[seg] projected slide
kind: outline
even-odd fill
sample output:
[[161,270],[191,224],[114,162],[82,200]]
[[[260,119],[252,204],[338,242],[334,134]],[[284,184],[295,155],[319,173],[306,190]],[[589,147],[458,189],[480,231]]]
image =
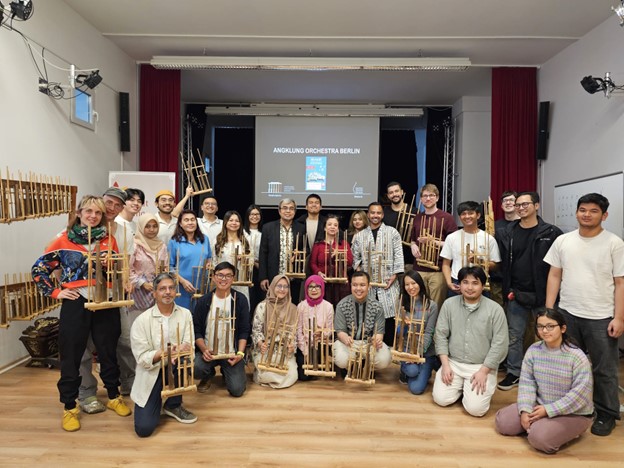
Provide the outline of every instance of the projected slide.
[[281,198],[287,197],[295,200],[298,205],[303,205],[308,194],[315,193],[321,195],[325,207],[353,207],[364,206],[377,199],[379,140],[379,118],[317,117],[256,117],[256,156],[255,187],[256,203],[265,206],[275,206]]

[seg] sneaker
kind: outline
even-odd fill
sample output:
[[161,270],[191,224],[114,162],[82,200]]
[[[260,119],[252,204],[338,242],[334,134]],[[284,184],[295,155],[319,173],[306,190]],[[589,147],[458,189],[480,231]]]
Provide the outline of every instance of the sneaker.
[[191,424],[197,421],[197,416],[192,413],[188,411],[181,405],[172,409],[164,407],[163,410],[164,414],[171,417],[175,419],[179,422],[185,424]]
[[70,410],[64,410],[62,421],[62,427],[65,431],[72,432],[79,430],[81,426],[79,419],[80,408],[76,407]]
[[611,433],[615,426],[615,418],[609,415],[604,415],[598,414],[592,425],[591,429],[591,433],[598,436],[607,436]]
[[408,381],[407,375],[403,372],[400,372],[399,378],[399,382],[402,384],[407,385]]
[[208,391],[210,388],[212,383],[211,379],[201,379],[197,387],[197,391],[200,393],[204,393]]
[[81,410],[87,414],[94,414],[103,412],[107,409],[104,404],[98,400],[96,396],[91,396],[79,402],[79,407],[80,405]]
[[111,400],[106,404],[107,408],[112,410],[116,412],[119,416],[123,416],[123,417],[131,415],[131,410],[125,403],[121,395],[116,398]]
[[519,377],[516,376],[512,374],[508,373],[506,376],[497,386],[498,389],[505,391],[511,390],[513,388],[519,385]]

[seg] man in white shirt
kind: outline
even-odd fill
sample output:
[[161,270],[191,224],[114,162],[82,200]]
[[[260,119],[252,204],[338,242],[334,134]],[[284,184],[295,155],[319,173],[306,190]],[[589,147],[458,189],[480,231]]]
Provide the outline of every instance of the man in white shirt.
[[157,193],[155,199],[156,206],[158,211],[155,215],[159,223],[159,229],[158,238],[167,245],[175,232],[177,223],[177,217],[183,209],[185,204],[193,194],[192,187],[188,186],[185,195],[176,206],[175,203],[175,195],[169,190],[162,190]]
[[134,236],[137,227],[135,218],[140,213],[145,201],[145,195],[143,190],[132,188],[125,189],[127,196],[123,209],[120,214],[116,216],[115,221],[117,225],[117,230],[118,248],[120,253],[132,254],[134,245]]
[[218,211],[218,203],[216,197],[209,195],[202,200],[201,209],[203,213],[203,217],[197,219],[199,227],[203,234],[209,238],[212,250],[214,253],[214,248],[218,234],[222,231],[223,224],[222,220],[218,218],[216,214]]
[[608,436],[615,426],[615,420],[620,418],[620,408],[618,392],[618,369],[619,361],[618,338],[624,333],[624,241],[602,227],[602,222],[607,220],[609,203],[608,198],[596,193],[591,193],[578,198],[576,216],[579,226],[577,230],[562,235],[557,238],[544,258],[545,262],[551,265],[546,286],[546,308],[553,308],[559,294],[560,300],[558,306],[566,320],[568,334],[590,356],[594,380],[593,400],[597,415],[591,429],[593,435]]

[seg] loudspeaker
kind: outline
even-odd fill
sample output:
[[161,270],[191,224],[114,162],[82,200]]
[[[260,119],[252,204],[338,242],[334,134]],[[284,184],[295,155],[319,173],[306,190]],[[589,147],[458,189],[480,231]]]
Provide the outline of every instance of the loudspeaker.
[[119,92],[119,122],[120,144],[120,152],[128,152],[131,151],[130,144],[129,99],[129,93],[123,92]]
[[538,130],[537,145],[536,156],[537,160],[547,160],[547,146],[549,135],[549,113],[550,101],[544,101],[539,104]]

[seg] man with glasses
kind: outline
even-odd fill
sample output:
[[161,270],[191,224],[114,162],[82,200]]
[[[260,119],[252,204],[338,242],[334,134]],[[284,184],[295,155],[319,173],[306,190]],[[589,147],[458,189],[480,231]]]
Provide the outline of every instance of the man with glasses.
[[500,390],[509,390],[518,385],[521,367],[525,349],[523,340],[528,321],[533,322],[537,311],[543,309],[546,299],[546,288],[549,266],[543,259],[555,240],[562,232],[559,228],[546,222],[537,214],[539,207],[539,195],[535,192],[520,192],[516,198],[514,206],[519,218],[497,235],[502,257],[503,296],[506,301],[506,310],[509,329],[509,346],[506,364],[507,376],[497,385]]
[[594,380],[593,399],[597,414],[591,429],[592,433],[599,436],[608,436],[615,426],[615,419],[621,419],[618,392],[618,369],[619,361],[618,338],[624,333],[624,242],[616,235],[604,229],[602,223],[607,219],[609,203],[608,198],[596,193],[591,193],[578,198],[576,216],[579,228],[563,235],[556,240],[543,260],[551,265],[547,285],[546,307],[553,308],[560,294],[559,309],[566,319],[568,333],[584,351],[589,352]]
[[[242,396],[246,389],[245,360],[245,351],[250,332],[250,315],[248,299],[241,293],[232,289],[232,285],[236,272],[235,267],[228,262],[221,262],[215,268],[213,278],[217,288],[198,300],[193,312],[193,317],[196,353],[195,358],[195,377],[201,379],[197,388],[199,393],[204,393],[210,388],[212,378],[216,375],[215,368],[219,365],[225,382],[226,387],[231,396],[238,397]],[[213,356],[224,353],[227,342],[236,355],[227,359],[214,359]],[[227,336],[230,329],[228,323],[234,326],[233,341],[231,336]],[[215,320],[217,316],[227,319],[234,317],[235,321]],[[215,335],[217,339],[215,344]]]
[[[286,273],[291,253],[295,248],[308,250],[303,241],[305,231],[300,223],[293,223],[297,207],[294,200],[286,198],[280,201],[278,205],[280,219],[263,225],[259,256],[259,278],[262,291],[268,291],[269,281],[277,275]],[[296,304],[299,299],[300,280],[291,280],[291,300]],[[297,237],[300,241],[296,247]]]
[[[496,220],[495,225],[495,238],[498,243],[500,235],[506,228],[510,224],[515,220],[519,218],[515,209],[515,201],[518,193],[511,191],[505,191],[501,196],[501,207],[504,214],[503,218]],[[495,300],[499,305],[503,306],[504,304],[502,289],[502,272],[495,270],[490,273],[490,289],[491,299]]]
[[199,227],[203,234],[209,238],[212,251],[214,252],[214,248],[218,234],[222,231],[223,224],[222,220],[217,217],[218,205],[217,199],[213,195],[208,195],[203,200],[201,204],[201,209],[203,213],[203,217],[197,219]]
[[[418,261],[421,257],[421,247],[428,242],[435,242],[441,249],[448,235],[457,230],[457,226],[452,215],[438,208],[437,203],[439,199],[439,189],[433,184],[426,184],[420,190],[420,204],[424,208],[424,212],[419,212],[414,219],[411,241],[411,251],[415,259],[413,269],[419,272],[424,281],[429,297],[438,304],[438,311],[447,295],[447,285],[442,270],[442,259],[438,256],[435,268],[419,265]],[[440,240],[434,241],[429,237],[421,237],[426,229],[430,236]]]
[[[153,281],[153,292],[155,299],[155,305],[144,312],[136,319],[131,330],[131,342],[132,350],[137,362],[135,379],[132,387],[131,398],[135,402],[134,411],[135,432],[140,437],[147,437],[151,435],[159,423],[161,412],[183,424],[196,423],[197,417],[182,406],[182,394],[167,398],[163,405],[161,394],[164,384],[161,371],[161,361],[168,358],[161,353],[167,343],[171,343],[175,355],[179,341],[180,351],[192,351],[193,333],[193,323],[190,311],[174,303],[177,291],[175,278],[172,273],[160,273]],[[174,369],[170,374],[177,380],[177,373]],[[167,362],[166,366],[175,366],[176,362]],[[164,334],[166,343],[160,341]]]

